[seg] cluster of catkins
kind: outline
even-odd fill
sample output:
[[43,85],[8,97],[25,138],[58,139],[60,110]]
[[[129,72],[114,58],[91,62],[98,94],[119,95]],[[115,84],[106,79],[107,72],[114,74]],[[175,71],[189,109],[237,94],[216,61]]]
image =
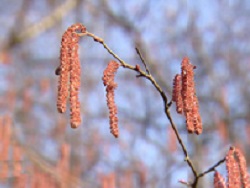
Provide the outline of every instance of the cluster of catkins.
[[117,111],[117,107],[115,103],[114,91],[117,86],[117,83],[114,82],[115,72],[116,74],[118,67],[119,69],[119,64],[115,61],[110,61],[108,64],[107,68],[105,69],[103,74],[103,78],[102,78],[104,86],[106,86],[106,93],[107,103],[109,110],[110,129],[110,131],[116,138],[119,136],[118,123]]
[[195,66],[190,63],[189,59],[186,56],[182,61],[181,70],[181,74],[177,74],[174,79],[173,84],[173,88],[172,101],[176,102],[176,109],[177,113],[182,114],[184,114],[186,118],[186,123],[188,132],[191,133],[201,134],[202,132],[202,126],[201,117],[199,113],[198,99],[196,95],[194,77],[194,72]]
[[226,157],[226,166],[228,175],[227,182],[227,184],[221,174],[217,171],[215,171],[214,178],[214,187],[217,188],[242,188],[240,187],[249,188],[250,186],[250,177],[247,170],[247,167],[245,158],[243,154],[239,149],[234,147],[230,147]]
[[81,122],[80,109],[80,104],[78,94],[80,87],[81,70],[79,57],[78,52],[79,45],[78,44],[79,38],[78,33],[82,33],[86,32],[85,26],[79,23],[78,23],[69,27],[65,32],[62,37],[61,45],[60,58],[60,66],[57,68],[56,73],[59,77],[57,105],[58,112],[63,113],[66,111],[67,99],[70,98],[70,114],[71,120],[70,120],[72,128],[77,128]]
[[[79,91],[80,87],[81,69],[79,57],[78,52],[79,44],[78,46],[79,37],[79,33],[87,33],[84,25],[78,23],[69,27],[62,36],[60,56],[60,66],[56,70],[56,75],[59,75],[58,93],[57,102],[57,106],[58,112],[62,113],[66,112],[67,100],[69,97],[70,105],[70,120],[72,128],[77,128],[81,122],[80,108],[80,104],[78,96]],[[106,91],[107,103],[109,110],[110,129],[112,134],[117,138],[118,136],[118,125],[117,108],[115,104],[114,97],[114,91],[117,85],[114,81],[114,77],[116,72],[119,67],[119,63],[114,61],[110,61],[107,67],[104,72],[103,79],[104,86],[106,86]]]

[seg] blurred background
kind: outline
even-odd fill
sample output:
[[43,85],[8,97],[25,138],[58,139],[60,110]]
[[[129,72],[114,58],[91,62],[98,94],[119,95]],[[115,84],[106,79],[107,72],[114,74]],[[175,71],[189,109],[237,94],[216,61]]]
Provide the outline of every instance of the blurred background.
[[[184,117],[175,113],[175,105],[171,106],[172,116],[198,172],[203,172],[224,157],[229,147],[233,145],[242,149],[249,165],[250,155],[250,112],[250,90],[248,86],[250,79],[248,72],[250,68],[250,0],[220,0],[202,1],[180,0],[175,1],[165,0],[129,0],[125,1],[105,0],[47,0],[43,1],[21,0],[17,1],[0,0],[0,152],[0,187],[41,187],[142,188],[179,188],[186,187],[177,181],[192,181],[192,172],[185,162],[183,152],[178,144],[163,110],[162,99],[148,80],[136,77],[135,72],[119,68],[116,78],[118,85],[115,95],[118,111],[120,136],[117,140],[110,133],[109,128],[108,109],[106,105],[105,89],[101,80],[103,72],[108,62],[112,57],[101,45],[86,37],[81,38],[79,51],[82,68],[82,81],[80,90],[82,123],[77,129],[70,129],[69,109],[65,114],[59,114],[56,108],[57,86],[58,78],[54,72],[59,63],[59,54],[62,34],[71,25],[77,22],[83,23],[89,31],[104,39],[113,51],[129,64],[143,66],[135,50],[137,46],[146,60],[153,76],[171,99],[172,83],[175,74],[180,73],[180,65],[183,57],[187,55],[196,67],[195,74],[196,87],[204,129],[203,134],[199,136],[187,134]],[[213,172],[200,179],[198,187],[207,188],[213,187]],[[225,163],[216,169],[226,177]]]

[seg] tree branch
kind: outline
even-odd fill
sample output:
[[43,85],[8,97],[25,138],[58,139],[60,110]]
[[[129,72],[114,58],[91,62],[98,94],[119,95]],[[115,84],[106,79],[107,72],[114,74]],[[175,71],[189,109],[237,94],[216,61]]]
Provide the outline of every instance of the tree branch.
[[57,22],[62,19],[65,15],[67,15],[69,11],[73,9],[77,4],[77,0],[68,0],[66,1],[55,9],[51,14],[45,17],[39,22],[36,23],[32,25],[20,32],[19,36],[18,34],[16,41],[21,42],[29,38],[32,38],[36,36],[45,31],[51,27]]
[[196,186],[198,182],[199,178],[200,178],[209,173],[214,171],[216,167],[217,167],[223,163],[225,162],[226,158],[224,158],[222,159],[216,163],[216,164],[212,166],[207,170],[201,173],[196,177],[194,182],[193,185]]
[[175,125],[172,119],[169,108],[170,108],[170,105],[168,104],[168,100],[165,93],[156,81],[152,75],[139,69],[135,66],[129,65],[116,54],[112,51],[104,41],[102,38],[96,36],[92,33],[86,31],[85,33],[80,33],[77,35],[82,36],[88,36],[93,38],[95,40],[94,41],[98,42],[103,45],[103,46],[108,52],[110,54],[116,59],[118,60],[122,67],[123,66],[125,68],[132,70],[133,70],[139,73],[141,77],[144,77],[150,81],[160,94],[162,98],[164,105],[164,110],[166,115],[169,120],[173,130],[174,130],[175,134],[180,145],[182,149],[185,156],[185,160],[190,168],[191,168],[193,174],[197,179],[197,174],[198,174],[194,167],[194,166],[188,154],[186,147],[183,142]]

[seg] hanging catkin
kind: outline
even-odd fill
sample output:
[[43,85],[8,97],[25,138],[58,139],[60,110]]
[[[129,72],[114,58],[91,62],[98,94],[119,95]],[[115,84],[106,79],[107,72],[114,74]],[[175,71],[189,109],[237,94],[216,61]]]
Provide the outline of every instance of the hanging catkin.
[[116,74],[118,67],[119,69],[119,65],[118,63],[114,61],[110,61],[107,67],[104,71],[102,81],[103,79],[103,83],[105,87],[106,85],[106,95],[107,103],[109,110],[110,129],[110,131],[116,138],[119,136],[118,123],[117,111],[117,107],[115,103],[114,91],[117,86],[118,85],[114,82],[115,72]]
[[66,111],[66,107],[68,96],[70,99],[70,112],[71,120],[70,120],[72,128],[77,128],[81,122],[80,108],[80,104],[78,96],[79,91],[80,87],[81,69],[79,57],[78,52],[79,45],[78,44],[79,39],[78,32],[82,33],[86,32],[86,28],[81,24],[77,23],[69,27],[65,32],[62,37],[61,45],[60,58],[60,67],[56,69],[56,74],[59,74],[58,94],[57,101],[57,108],[60,113],[64,113]]

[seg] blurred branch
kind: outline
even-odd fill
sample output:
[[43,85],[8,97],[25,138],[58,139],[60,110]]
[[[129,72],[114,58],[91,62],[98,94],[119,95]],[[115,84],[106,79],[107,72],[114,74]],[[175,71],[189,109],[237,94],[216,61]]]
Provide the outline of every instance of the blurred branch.
[[[22,149],[25,153],[25,154],[33,164],[37,167],[43,172],[50,175],[51,176],[59,183],[61,183],[65,181],[63,177],[56,171],[54,166],[48,163],[47,160],[43,159],[45,157],[41,157],[40,154],[37,153],[28,147],[23,144],[22,144],[16,140],[18,143],[22,148]],[[81,182],[78,178],[74,177],[68,172],[67,171],[68,183],[71,185],[85,187],[86,185],[85,183]]]
[[[25,155],[33,165],[43,172],[49,175],[58,183],[64,183],[67,185],[69,185],[75,187],[86,187],[87,182],[82,182],[79,178],[72,176],[69,170],[63,172],[58,173],[58,171],[54,165],[50,164],[49,160],[46,157],[42,156],[38,153],[23,143],[18,139],[18,129],[15,128],[15,126],[12,126],[12,142],[16,143],[17,145],[21,147],[22,150]],[[62,174],[60,173],[65,173],[66,176],[62,176]],[[65,177],[67,177],[67,180],[65,180]]]
[[49,15],[45,17],[39,22],[35,23],[22,31],[20,31],[20,34],[14,37],[13,41],[9,44],[11,45],[25,41],[27,39],[29,39],[38,36],[38,35],[52,27],[65,16],[77,5],[77,1],[79,0],[68,0],[63,3],[63,4],[59,6]]

